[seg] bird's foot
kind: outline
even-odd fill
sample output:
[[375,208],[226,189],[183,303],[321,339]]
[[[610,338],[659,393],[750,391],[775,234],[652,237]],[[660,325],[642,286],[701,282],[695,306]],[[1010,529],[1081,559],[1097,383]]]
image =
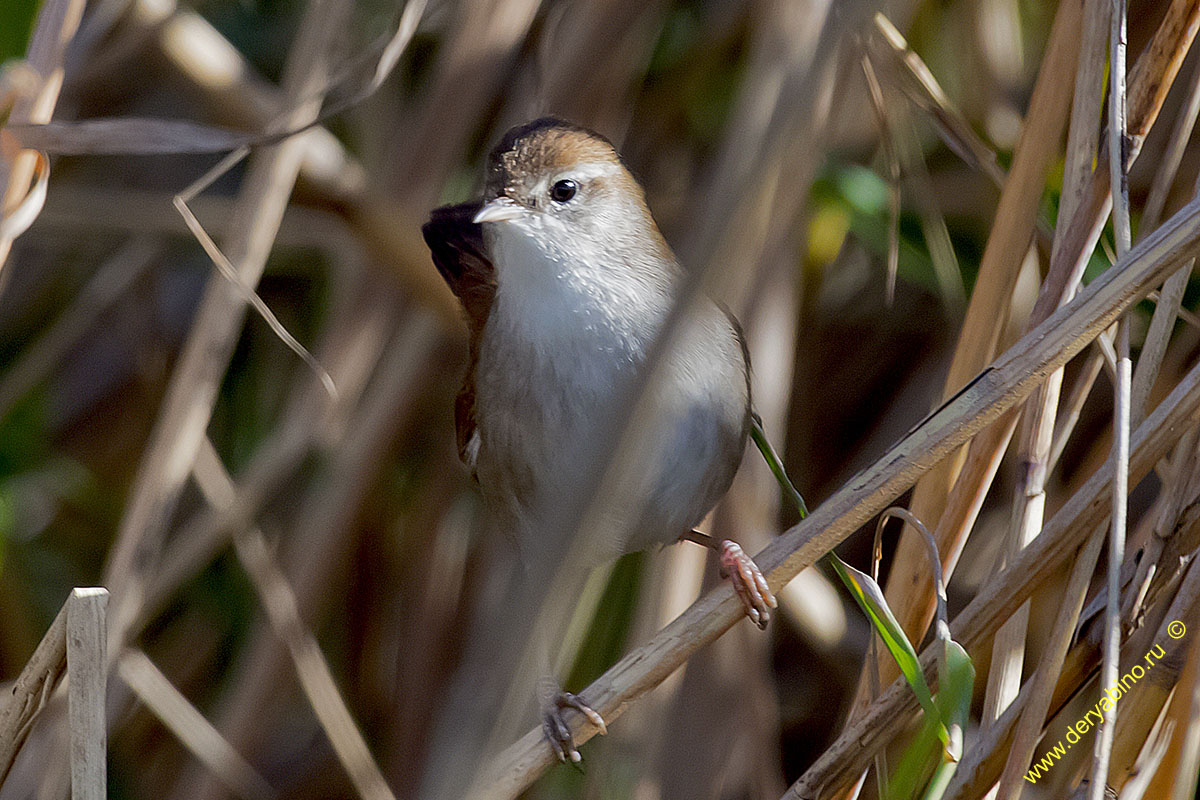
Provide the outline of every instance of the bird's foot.
[[777,607],[777,602],[765,578],[751,557],[745,554],[741,547],[731,540],[724,540],[715,546],[718,556],[722,575],[730,579],[737,594],[743,604],[747,616],[761,629],[765,629],[770,619],[770,611]]
[[551,706],[543,715],[543,731],[553,750],[560,762],[580,763],[581,756],[574,743],[573,737],[569,726],[563,718],[562,711],[568,708],[576,709],[597,728],[600,734],[607,734],[607,728],[604,719],[577,695],[563,691],[556,695]]

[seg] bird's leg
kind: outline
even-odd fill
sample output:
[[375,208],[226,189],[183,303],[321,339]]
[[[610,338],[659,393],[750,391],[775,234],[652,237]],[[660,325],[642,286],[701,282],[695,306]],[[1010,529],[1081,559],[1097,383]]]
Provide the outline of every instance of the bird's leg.
[[718,540],[709,535],[693,529],[679,538],[697,543],[709,548],[717,554],[720,571],[723,577],[728,577],[742,602],[748,617],[761,629],[765,629],[770,617],[770,610],[777,607],[777,602],[765,578],[751,557],[747,555],[737,543],[731,540]]
[[565,709],[572,708],[580,712],[603,734],[607,733],[606,724],[602,717],[576,694],[559,690],[553,697],[550,704],[543,713],[543,731],[553,750],[560,762],[578,764],[581,760],[581,756],[575,745],[571,731],[562,714]]

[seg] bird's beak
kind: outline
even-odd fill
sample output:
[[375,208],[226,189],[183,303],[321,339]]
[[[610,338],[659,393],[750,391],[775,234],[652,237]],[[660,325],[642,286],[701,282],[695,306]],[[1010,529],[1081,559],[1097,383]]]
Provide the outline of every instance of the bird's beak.
[[473,218],[473,223],[500,222],[516,219],[524,215],[525,209],[516,201],[506,196],[500,196],[486,203]]

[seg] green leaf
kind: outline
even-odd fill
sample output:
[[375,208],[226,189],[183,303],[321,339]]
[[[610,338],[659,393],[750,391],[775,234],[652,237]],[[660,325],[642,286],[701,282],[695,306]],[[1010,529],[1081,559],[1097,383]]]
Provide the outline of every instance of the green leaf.
[[[905,748],[887,786],[886,793],[888,800],[908,800],[917,796],[929,773],[931,764],[938,760],[938,753],[945,753],[945,746],[939,739],[939,728],[944,729],[941,721],[937,716],[925,714],[920,731]],[[938,776],[935,770],[934,779]]]
[[956,762],[962,758],[962,732],[968,723],[975,676],[975,671],[971,659],[960,644],[952,640],[946,640],[942,668],[939,674],[939,690],[935,701],[939,709],[942,722],[948,729],[950,740],[946,753],[946,759]]
[[[832,551],[828,555],[830,563],[864,613],[869,619],[916,695],[920,704],[930,718],[940,721],[940,715],[934,704],[931,692],[923,674],[918,655],[891,611],[878,584],[868,575],[848,565]],[[938,736],[944,744],[948,742],[948,735],[944,727],[939,724]]]

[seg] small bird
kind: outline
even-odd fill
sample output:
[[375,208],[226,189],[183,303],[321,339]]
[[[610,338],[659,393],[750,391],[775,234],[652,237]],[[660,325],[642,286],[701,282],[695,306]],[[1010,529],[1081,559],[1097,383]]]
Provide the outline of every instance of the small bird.
[[[555,118],[542,118],[509,130],[489,156],[483,199],[434,210],[422,230],[436,266],[464,309],[469,330],[469,367],[455,406],[458,450],[480,485],[489,512],[516,536],[523,555],[557,551],[550,509],[574,488],[579,454],[595,444],[600,425],[635,379],[681,290],[684,273],[651,216],[642,189],[605,136]],[[666,356],[661,379],[652,384],[653,423],[643,432],[638,466],[622,477],[619,510],[624,525],[616,540],[589,549],[597,561],[686,538],[716,551],[723,574],[730,577],[750,619],[764,628],[777,603],[759,569],[735,542],[716,540],[693,529],[729,488],[743,454],[751,420],[748,352],[739,325],[728,312],[706,298],[682,323],[681,344]],[[579,697],[560,691],[543,708],[543,729],[560,760],[580,760],[560,711],[573,706],[603,731],[605,721]]]

